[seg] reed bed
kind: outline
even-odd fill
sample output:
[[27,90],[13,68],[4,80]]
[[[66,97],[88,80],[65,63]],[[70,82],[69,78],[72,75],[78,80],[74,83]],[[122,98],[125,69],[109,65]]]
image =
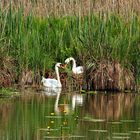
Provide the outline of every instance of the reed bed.
[[[76,59],[78,64],[83,65],[88,69],[92,65],[97,65],[100,60],[104,59],[116,61],[126,68],[133,72],[135,78],[135,82],[138,83],[140,80],[140,69],[139,71],[140,63],[140,21],[137,12],[131,11],[131,16],[128,18],[123,17],[115,12],[108,12],[104,15],[96,6],[98,2],[100,6],[99,2],[91,1],[80,1],[86,9],[86,3],[85,5],[84,2],[90,3],[90,6],[94,6],[98,9],[98,12],[90,11],[89,14],[84,14],[80,12],[83,10],[75,11],[76,14],[73,13],[75,9],[73,5],[70,6],[74,8],[74,10],[65,6],[68,4],[74,4],[82,8],[78,1],[71,1],[67,2],[67,4],[65,0],[57,1],[59,0],[46,1],[46,5],[44,0],[40,1],[29,1],[24,0],[20,2],[19,6],[15,3],[13,3],[17,1],[11,1],[11,3],[5,2],[7,1],[2,1],[0,12],[0,26],[1,30],[0,35],[0,40],[1,48],[4,48],[5,52],[4,57],[10,57],[15,59],[13,64],[17,78],[24,71],[32,70],[34,74],[41,71],[45,74],[46,69],[51,69],[57,61],[64,62],[65,58],[72,56]],[[61,2],[61,6],[63,6],[68,10],[62,11],[63,16],[50,6],[54,2],[53,6],[57,3]],[[44,13],[45,17],[40,14],[34,9],[37,5],[40,12]],[[27,10],[25,6],[28,5],[28,1],[33,6]],[[135,2],[127,1],[133,3],[129,6],[139,5],[138,1]],[[49,11],[49,7],[53,12],[48,14],[46,10]],[[47,8],[45,9],[40,7],[41,4]],[[105,4],[110,1],[105,0],[104,3]],[[0,50],[1,55],[4,53]],[[95,5],[91,3],[91,2],[96,3]],[[138,10],[136,7],[134,11]],[[88,10],[93,8],[87,8]],[[4,64],[4,58],[2,63]],[[126,2],[125,0],[122,2]],[[45,10],[44,12],[41,10]],[[3,65],[0,67],[4,67]],[[70,14],[66,13],[69,12]]]
[[27,15],[32,11],[33,14],[40,17],[40,16],[47,17],[51,16],[55,16],[57,17],[70,15],[70,16],[74,15],[78,16],[82,16],[89,15],[93,13],[102,13],[106,14],[112,12],[121,15],[119,16],[131,17],[131,14],[134,13],[139,15],[140,13],[140,8],[139,10],[140,5],[140,1],[138,0],[132,1],[134,0],[9,0],[1,0],[1,7],[4,9],[8,7],[9,7],[11,1],[12,7],[13,8],[16,10],[22,6],[24,10],[24,14]]

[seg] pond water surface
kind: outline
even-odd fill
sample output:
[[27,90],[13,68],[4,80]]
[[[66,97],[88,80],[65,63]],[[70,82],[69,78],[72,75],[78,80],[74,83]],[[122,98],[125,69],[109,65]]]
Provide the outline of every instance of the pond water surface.
[[121,139],[140,140],[140,95],[138,94],[123,93],[107,94],[102,93],[94,94],[79,94],[75,92],[71,93],[67,92],[56,95],[51,96],[45,93],[38,93],[34,92],[24,91],[20,97],[6,98],[0,98],[0,140],[46,140],[44,139],[59,140],[110,140]]

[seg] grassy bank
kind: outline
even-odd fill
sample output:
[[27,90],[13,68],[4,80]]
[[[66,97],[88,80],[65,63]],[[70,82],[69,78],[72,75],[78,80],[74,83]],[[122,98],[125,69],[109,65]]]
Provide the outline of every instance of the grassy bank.
[[23,70],[31,70],[35,73],[41,71],[44,73],[46,69],[51,69],[57,61],[64,62],[66,57],[72,56],[76,59],[78,64],[87,66],[91,64],[97,64],[101,60],[105,59],[119,62],[123,67],[128,69],[132,71],[134,75],[137,84],[140,80],[140,21],[138,16],[134,14],[127,20],[116,14],[91,14],[88,16],[66,16],[61,18],[53,16],[47,18],[35,16],[32,12],[25,16],[23,8],[20,8],[16,11],[11,8],[10,6],[8,10],[0,9],[0,26],[1,30],[0,35],[0,47],[1,73],[1,78],[4,74],[6,77],[5,71],[11,75],[11,81],[15,82],[19,77]]

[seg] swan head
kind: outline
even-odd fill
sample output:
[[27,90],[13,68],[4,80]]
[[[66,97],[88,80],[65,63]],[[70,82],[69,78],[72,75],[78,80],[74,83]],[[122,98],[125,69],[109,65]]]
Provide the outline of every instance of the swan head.
[[54,66],[57,67],[64,69],[66,68],[66,64],[58,63]]
[[66,59],[65,62],[67,64],[72,60],[74,60],[74,58],[72,57],[70,57]]
[[56,63],[55,67],[61,67],[62,63]]
[[65,64],[60,63],[56,63],[55,68],[63,68],[64,69],[66,67]]
[[64,69],[68,66],[67,65],[65,62],[65,64],[61,64],[61,68]]

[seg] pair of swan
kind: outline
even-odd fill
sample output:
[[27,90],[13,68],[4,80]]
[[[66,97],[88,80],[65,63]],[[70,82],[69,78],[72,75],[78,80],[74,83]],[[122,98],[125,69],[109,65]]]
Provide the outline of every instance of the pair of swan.
[[[59,68],[64,68],[62,64],[63,63],[56,63],[55,67],[55,71],[56,73],[57,79],[48,78],[42,77],[42,81],[41,81],[43,84],[47,95],[50,96],[57,95],[55,103],[54,109],[56,113],[57,114],[59,115],[61,111],[60,112],[59,105],[59,100],[62,88],[62,85],[60,79],[59,72]],[[82,74],[84,71],[82,66],[78,66],[77,68],[76,63],[76,62],[74,58],[70,57],[65,60],[66,65],[71,61],[73,61],[72,72],[75,74]],[[72,110],[76,109],[75,108],[75,105],[82,105],[83,101],[83,99],[82,95],[73,95],[72,98]],[[66,112],[67,115],[69,113],[70,109],[68,104],[66,104],[62,107],[64,107],[64,111]]]
[[[55,67],[55,71],[56,73],[57,79],[48,78],[42,77],[42,81],[41,82],[43,83],[44,87],[49,88],[53,88],[51,89],[58,88],[62,88],[62,85],[60,79],[59,72],[59,68],[63,67],[62,66],[62,63],[56,63]],[[74,58],[72,57],[70,57],[65,60],[66,66],[71,60],[73,62],[72,71],[74,74],[81,74],[85,71],[84,70],[83,66],[76,66],[76,62]]]

